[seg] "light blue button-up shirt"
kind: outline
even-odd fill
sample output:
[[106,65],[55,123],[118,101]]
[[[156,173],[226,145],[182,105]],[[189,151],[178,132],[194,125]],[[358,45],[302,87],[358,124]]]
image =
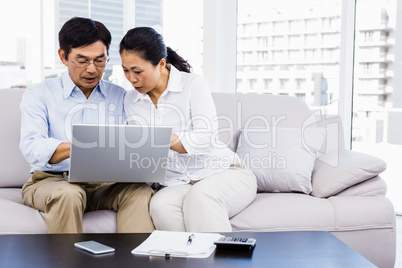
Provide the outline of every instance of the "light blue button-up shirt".
[[21,131],[20,148],[23,154],[31,166],[31,172],[36,170],[45,171],[69,171],[69,158],[57,164],[49,164],[48,162],[54,153],[59,144],[63,142],[71,142],[71,128],[73,123],[108,124],[126,124],[123,105],[124,97],[126,92],[123,88],[102,79],[93,91],[88,100],[83,93],[72,81],[69,76],[68,71],[59,78],[48,79],[41,83],[28,87],[22,98],[21,105]]

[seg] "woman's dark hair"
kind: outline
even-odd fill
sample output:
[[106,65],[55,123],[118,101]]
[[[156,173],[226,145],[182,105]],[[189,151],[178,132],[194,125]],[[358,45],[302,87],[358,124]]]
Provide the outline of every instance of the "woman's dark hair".
[[106,47],[108,54],[112,38],[111,34],[107,28],[102,23],[88,18],[74,17],[66,22],[62,27],[59,33],[59,43],[60,49],[64,50],[67,60],[72,48],[90,45],[100,40]]
[[120,47],[119,51],[120,55],[124,51],[135,53],[142,57],[145,60],[151,62],[153,66],[157,66],[157,65],[163,57],[167,63],[171,64],[175,67],[180,71],[187,72],[189,73],[191,71],[191,67],[187,61],[185,60],[169,47],[166,47],[164,43],[163,37],[152,28],[148,27],[137,27],[128,31],[120,43]]

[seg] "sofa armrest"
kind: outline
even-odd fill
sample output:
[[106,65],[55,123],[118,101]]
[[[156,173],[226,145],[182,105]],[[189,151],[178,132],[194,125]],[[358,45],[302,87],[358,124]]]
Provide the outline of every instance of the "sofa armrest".
[[338,196],[385,196],[387,191],[387,185],[385,181],[379,176],[374,177],[367,180],[352,186],[337,194],[335,195]]
[[[332,152],[322,156],[316,160],[312,175],[312,186],[313,190],[311,195],[321,198],[325,198],[336,195],[341,192],[353,186],[361,183],[377,176],[386,169],[386,162],[377,157],[349,150],[343,150],[336,152]],[[366,188],[365,192],[370,192]]]

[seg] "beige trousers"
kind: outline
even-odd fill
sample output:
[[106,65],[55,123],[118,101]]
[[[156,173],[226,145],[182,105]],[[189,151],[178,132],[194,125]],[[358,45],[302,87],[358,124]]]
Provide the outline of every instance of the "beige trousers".
[[153,194],[151,187],[146,184],[97,183],[77,184],[70,183],[64,179],[63,174],[52,174],[36,170],[27,183],[23,186],[22,193],[24,204],[44,212],[49,233],[79,233],[83,232],[83,214],[90,211],[106,209],[117,211],[117,232],[122,233],[151,232],[155,229],[149,214],[149,202]]
[[150,205],[150,213],[156,229],[160,230],[175,231],[200,232],[228,232],[232,231],[231,225],[229,219],[241,211],[246,207],[255,199],[257,188],[255,175],[252,171],[239,166],[232,166],[228,170],[205,178],[195,183],[182,185],[176,185],[162,188],[152,197]]

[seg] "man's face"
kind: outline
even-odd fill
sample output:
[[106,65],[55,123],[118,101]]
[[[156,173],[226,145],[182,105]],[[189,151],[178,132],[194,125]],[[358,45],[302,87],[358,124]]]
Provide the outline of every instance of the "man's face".
[[[68,56],[67,61],[63,50],[59,49],[58,53],[60,58],[64,65],[68,67],[69,74],[71,79],[77,87],[81,89],[88,97],[91,92],[95,88],[102,77],[105,67],[98,67],[93,64],[96,60],[100,61],[107,58],[107,50],[105,45],[100,41],[98,41],[90,45],[76,48],[73,48]],[[81,64],[86,61],[88,61],[91,63],[85,67],[76,66]]]

